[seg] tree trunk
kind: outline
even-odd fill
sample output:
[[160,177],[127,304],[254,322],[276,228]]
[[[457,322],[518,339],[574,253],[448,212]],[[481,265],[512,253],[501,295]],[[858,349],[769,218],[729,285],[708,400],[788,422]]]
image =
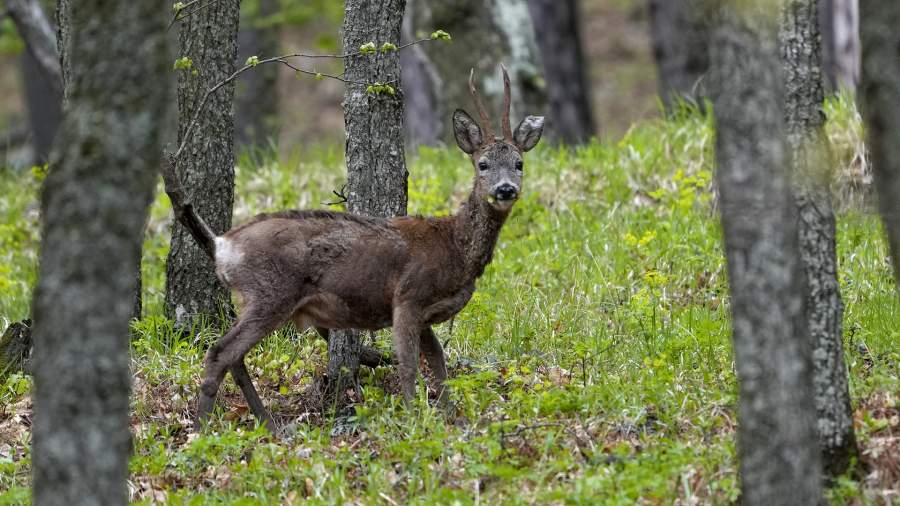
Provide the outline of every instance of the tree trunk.
[[25,320],[21,322],[16,322],[9,325],[0,338],[0,381],[4,380],[7,375],[29,369],[29,363],[33,347],[33,343],[31,333],[31,328],[32,324],[31,320]]
[[[505,63],[509,70],[512,88],[512,117],[523,117],[528,114],[538,114],[545,109],[544,85],[532,21],[526,0],[418,0],[414,11],[413,32],[431,33],[434,29],[442,29],[450,33],[453,39],[451,44],[427,44],[423,50],[437,71],[440,108],[436,116],[444,122],[456,108],[467,107],[470,103],[467,78],[471,69],[475,68],[478,88],[489,107],[496,111],[501,109],[503,91],[502,80],[496,78],[499,74],[498,63]],[[451,128],[444,128],[444,141],[455,144]]]
[[[215,233],[220,234],[231,228],[234,187],[234,122],[233,107],[234,87],[233,82],[211,95],[176,166],[179,175],[200,213]],[[179,57],[189,57],[193,68],[179,71],[178,106],[180,120],[179,143],[183,140],[188,126],[205,91],[232,74],[235,69],[240,0],[222,0],[209,4],[181,21]],[[199,247],[186,229],[176,221],[172,228],[171,246],[167,261],[166,294],[166,311],[168,317],[175,320],[177,326],[183,328],[194,323],[199,315],[219,315],[229,303],[229,293],[216,278],[213,263]]]
[[[58,80],[54,86],[52,78],[48,78],[42,70],[39,63],[29,51],[21,55],[21,66],[31,137],[35,158],[40,164],[48,161],[53,142],[61,121],[61,110],[62,94],[60,90],[61,84]],[[61,78],[58,73],[55,78]]]
[[540,50],[546,85],[548,132],[552,140],[574,145],[586,142],[596,133],[588,78],[586,74],[579,26],[580,12],[578,0],[529,0],[529,6],[535,30],[537,43]]
[[157,2],[142,0],[114,3],[86,0],[74,4],[69,0],[60,0],[58,8],[66,13],[64,31],[71,34],[70,45],[61,52],[74,62],[68,73],[68,106],[42,196],[43,228],[39,278],[34,301],[34,345],[35,407],[33,437],[33,499],[35,505],[124,504],[127,500],[130,371],[128,319],[132,311],[133,269],[139,258],[144,223],[160,166],[162,122],[167,100],[167,75],[171,67],[165,44],[166,13]]
[[900,47],[900,4],[893,0],[866,0],[861,11],[861,32],[863,40],[863,71],[861,93],[864,114],[868,127],[868,140],[871,153],[875,183],[879,197],[879,207],[890,244],[896,282],[900,295],[900,197],[900,117],[897,113],[900,108],[900,59],[897,52]]
[[793,203],[783,136],[782,81],[777,43],[777,3],[733,0],[719,8],[711,46],[713,102],[717,131],[717,182],[719,187],[724,238],[732,298],[733,342],[739,385],[739,447],[743,505],[821,504],[820,463],[816,439],[809,338],[804,315],[803,275],[798,240],[796,207]]
[[[431,146],[437,145],[444,133],[444,122],[440,115],[439,88],[440,78],[436,69],[421,46],[416,45],[403,50],[400,55],[404,93],[405,129],[407,141],[410,146],[426,145]],[[402,27],[402,37],[404,44],[416,40],[413,24],[417,7],[423,0],[407,0]]]
[[32,62],[42,74],[47,85],[57,92],[62,91],[62,79],[57,44],[52,28],[38,0],[5,0],[5,6],[7,11],[17,27],[18,32],[26,44],[28,54],[32,56]]
[[37,162],[44,163],[48,160],[53,141],[61,119],[62,77],[59,54],[55,33],[38,0],[6,0],[5,4],[21,36],[25,40],[27,51],[22,54],[20,67],[22,72],[34,156]]
[[[346,80],[358,82],[394,82],[395,94],[368,94],[364,84],[347,83],[343,105],[345,118],[348,180],[346,191],[348,209],[350,213],[386,217],[405,215],[407,206],[407,172],[405,161],[403,134],[403,94],[400,84],[401,75],[399,57],[396,51],[384,54],[364,55],[347,58],[345,62]],[[378,48],[385,42],[397,44],[400,39],[405,0],[384,0],[377,2],[361,0],[346,0],[343,28],[343,46],[346,53],[352,52],[364,44],[374,41]],[[331,390],[337,393],[356,386],[360,357],[359,333],[354,331],[331,332],[329,339],[329,363],[326,372]]]
[[701,0],[649,0],[650,28],[654,54],[658,70],[660,96],[667,110],[671,112],[674,105],[679,98],[702,105],[707,93],[704,81],[709,68],[709,28],[703,18],[700,4]]
[[56,40],[60,67],[60,71],[63,94],[63,110],[66,106],[68,101],[68,93],[71,70],[71,62],[68,53],[68,49],[70,41],[70,14],[68,10],[68,6],[72,0],[57,0],[56,7],[56,27],[57,33]]
[[843,88],[855,91],[860,79],[860,69],[861,47],[859,36],[859,0],[822,0],[820,7],[820,21],[822,29],[823,51],[823,67],[828,86],[832,90]]
[[[265,146],[268,141],[277,134],[278,98],[278,65],[262,65],[241,76],[236,85],[235,96],[235,123],[236,145],[241,148]],[[279,27],[261,25],[266,18],[278,12],[279,5],[277,0],[259,0],[249,4],[255,7],[251,12],[242,12],[241,28],[238,35],[239,53],[236,63],[238,67],[243,66],[249,56],[269,57],[276,56],[279,52]]]
[[821,72],[821,52],[817,0],[789,0],[784,6],[780,37],[782,63],[785,74],[785,117],[795,181],[794,192],[799,215],[799,232],[800,254],[806,280],[806,318],[813,348],[814,375],[814,390],[817,412],[817,427],[825,474],[834,478],[846,471],[857,452],[846,367],[843,359],[842,322],[843,310],[837,273],[835,217],[828,186],[830,161],[828,154],[828,141],[823,130],[825,118],[822,108],[824,93]]

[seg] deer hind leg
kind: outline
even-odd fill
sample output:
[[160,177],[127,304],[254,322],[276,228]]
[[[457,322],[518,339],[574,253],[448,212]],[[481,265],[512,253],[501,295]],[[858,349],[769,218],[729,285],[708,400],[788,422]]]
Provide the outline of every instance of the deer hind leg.
[[[243,357],[254,345],[283,324],[287,317],[287,312],[275,312],[268,308],[252,307],[248,306],[233,327],[214,345],[206,353],[204,377],[200,388],[198,406],[198,418],[201,423],[206,421],[214,406],[216,396],[226,371],[239,362],[243,365]],[[251,400],[247,395],[247,390],[241,385],[242,391],[250,404]]]
[[432,373],[433,377],[434,387],[438,393],[438,404],[445,408],[448,404],[449,398],[445,383],[448,376],[444,353],[441,344],[434,332],[430,327],[426,327],[422,332],[420,337],[421,341],[421,350]]
[[401,386],[401,390],[407,403],[416,397],[416,384],[418,368],[420,337],[422,326],[414,312],[404,307],[399,307],[394,311],[393,324],[393,339]]

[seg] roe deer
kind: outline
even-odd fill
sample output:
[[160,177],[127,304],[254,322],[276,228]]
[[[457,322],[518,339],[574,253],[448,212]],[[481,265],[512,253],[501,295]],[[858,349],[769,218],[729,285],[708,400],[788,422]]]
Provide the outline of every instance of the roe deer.
[[512,132],[509,119],[510,87],[506,68],[501,66],[504,83],[504,112],[502,118],[502,138],[493,135],[490,119],[474,85],[474,70],[469,79],[470,91],[481,118],[481,127],[462,109],[453,113],[454,134],[459,147],[471,157],[475,172],[472,192],[456,215],[441,218],[423,217],[376,218],[319,210],[288,211],[261,215],[217,238],[197,214],[180,186],[171,158],[165,167],[166,188],[178,218],[215,262],[217,274],[241,302],[241,313],[231,329],[208,350],[198,404],[198,419],[207,419],[226,371],[230,371],[256,417],[275,431],[275,424],[259,398],[244,363],[244,355],[264,337],[292,320],[300,332],[306,328],[378,330],[392,325],[394,347],[403,395],[408,400],[414,396],[420,350],[440,387],[440,402],[446,403],[445,383],[447,372],[442,348],[431,327],[456,315],[468,303],[475,289],[475,282],[490,261],[501,228],[521,192],[524,153],[535,147],[542,134],[544,118],[529,116]]

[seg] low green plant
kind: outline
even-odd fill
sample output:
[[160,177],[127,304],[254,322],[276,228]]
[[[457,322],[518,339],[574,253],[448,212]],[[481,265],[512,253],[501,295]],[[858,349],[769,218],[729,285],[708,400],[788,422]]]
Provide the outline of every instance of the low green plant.
[[[521,201],[516,205],[473,300],[455,320],[436,329],[447,349],[454,414],[448,417],[428,406],[424,383],[418,403],[403,407],[392,368],[363,369],[354,414],[342,418],[315,399],[316,382],[327,360],[324,340],[287,328],[268,338],[248,355],[248,367],[266,404],[289,425],[284,437],[274,438],[257,427],[236,386],[226,380],[213,423],[201,436],[193,432],[192,419],[205,345],[222,330],[206,326],[193,335],[178,334],[161,314],[171,209],[161,191],[151,210],[144,250],[145,319],[133,324],[134,411],[130,490],[136,502],[259,504],[406,503],[414,504],[529,503],[732,503],[740,499],[735,452],[736,384],[729,332],[729,297],[712,181],[714,133],[710,119],[694,109],[670,119],[639,123],[617,142],[593,142],[578,148],[542,147],[529,157]],[[898,306],[878,218],[858,206],[841,210],[838,227],[840,276],[845,304],[846,354],[860,442],[871,450],[896,426],[898,379]],[[346,173],[338,147],[317,148],[280,159],[267,150],[246,155],[238,161],[235,224],[259,212],[292,207],[333,207]],[[37,217],[31,214],[38,186],[32,174],[1,173],[0,190],[1,269],[11,284],[0,303],[0,318],[14,320],[26,317],[36,258]],[[410,213],[436,216],[453,211],[467,193],[473,168],[464,155],[450,148],[420,148],[410,163]],[[26,438],[0,444],[0,501],[26,502],[29,462]],[[846,476],[829,493],[834,503],[878,502],[891,486]],[[29,380],[13,375],[0,388],[3,405],[27,405]],[[850,102],[829,103],[848,128],[858,128]],[[855,163],[850,150],[837,150],[837,171]],[[365,338],[384,350],[391,346],[388,331]],[[1,412],[0,427],[12,420],[8,410]]]

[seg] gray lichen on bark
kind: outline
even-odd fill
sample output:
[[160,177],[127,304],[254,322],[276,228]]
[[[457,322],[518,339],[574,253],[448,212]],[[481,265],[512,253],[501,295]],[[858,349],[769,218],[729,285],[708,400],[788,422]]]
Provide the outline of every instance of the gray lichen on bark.
[[165,40],[166,13],[157,2],[138,0],[111,3],[89,0],[76,3],[60,0],[64,23],[63,53],[70,62],[67,83],[68,104],[42,195],[42,234],[39,275],[34,302],[34,344],[35,398],[33,437],[33,502],[40,505],[123,504],[128,500],[129,406],[130,375],[128,318],[131,314],[134,266],[139,262],[144,222],[159,170],[163,118],[169,96],[166,77],[171,66]]
[[[187,144],[176,164],[177,171],[200,213],[215,233],[223,233],[230,228],[234,195],[234,117],[233,108],[234,86],[232,82],[210,96]],[[178,80],[179,142],[183,141],[188,126],[205,91],[235,72],[240,2],[236,0],[221,0],[199,9],[180,22],[180,56],[192,59],[192,68],[180,71]],[[180,328],[192,324],[198,315],[217,316],[229,301],[230,295],[216,278],[212,261],[198,246],[187,230],[177,220],[173,224],[166,273],[166,313]]]
[[829,185],[831,163],[828,142],[823,130],[825,116],[822,110],[824,99],[817,0],[789,0],[784,4],[779,38],[785,81],[785,115],[788,145],[794,171],[794,194],[799,217],[800,256],[805,275],[807,324],[812,344],[814,390],[817,412],[817,428],[825,473],[832,477],[844,473],[857,453],[846,368],[843,357],[842,323],[843,309],[838,278],[836,247],[836,226]]
[[726,255],[732,298],[732,333],[739,385],[739,448],[742,502],[749,505],[816,504],[822,503],[820,461],[817,449],[809,339],[805,321],[802,266],[799,260],[796,208],[793,203],[784,142],[783,83],[777,44],[777,3],[736,1],[719,4],[711,43],[712,87],[716,130],[717,172]]

